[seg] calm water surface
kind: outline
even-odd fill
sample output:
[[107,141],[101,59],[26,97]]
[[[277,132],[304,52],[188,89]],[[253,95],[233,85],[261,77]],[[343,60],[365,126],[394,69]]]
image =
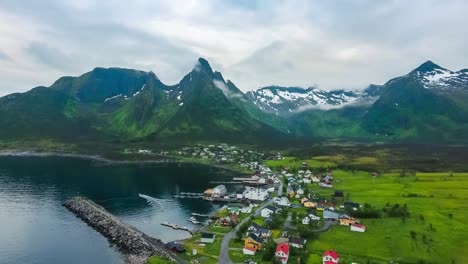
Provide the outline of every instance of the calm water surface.
[[[166,241],[188,238],[188,233],[169,229],[159,224],[165,221],[172,222],[184,226],[193,227],[187,220],[192,212],[209,213],[217,209],[219,205],[196,199],[176,199],[172,197],[179,192],[203,192],[207,187],[212,186],[209,182],[231,180],[233,175],[214,168],[191,165],[168,164],[148,165],[106,165],[92,161],[68,158],[48,157],[0,157],[0,263],[35,263],[39,264],[84,263],[122,263],[120,255],[101,235],[89,227],[60,205],[68,198],[75,195],[87,196],[123,220],[150,235]],[[138,196],[139,192],[156,198],[150,202]]]

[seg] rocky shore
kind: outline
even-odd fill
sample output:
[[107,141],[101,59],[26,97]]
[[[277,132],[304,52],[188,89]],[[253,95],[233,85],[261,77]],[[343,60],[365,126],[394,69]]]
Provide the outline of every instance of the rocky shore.
[[142,232],[120,220],[100,206],[85,197],[73,197],[65,202],[64,206],[85,222],[90,226],[107,238],[110,243],[118,247],[120,252],[123,254],[125,262],[131,264],[141,264],[146,263],[146,259],[150,256],[155,255],[163,256],[169,259],[175,263],[186,263],[181,258],[166,249],[160,240],[150,237]]

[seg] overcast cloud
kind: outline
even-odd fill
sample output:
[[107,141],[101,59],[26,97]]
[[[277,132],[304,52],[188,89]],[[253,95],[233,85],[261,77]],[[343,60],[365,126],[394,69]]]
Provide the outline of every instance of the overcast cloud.
[[468,45],[468,1],[423,0],[419,1],[364,0],[336,1],[272,1],[180,0],[159,1],[147,0],[117,1],[7,0],[1,0],[0,8],[0,95],[28,90],[39,85],[49,85],[61,76],[68,75],[77,76],[96,67],[124,67],[153,71],[167,84],[177,83],[194,65],[199,56],[209,60],[213,68],[221,71],[226,79],[232,80],[241,90],[245,91],[268,85],[307,86],[315,85],[326,90],[343,88],[350,89],[361,89],[371,83],[381,84],[393,77],[405,74],[428,59],[444,67],[455,70],[468,67],[466,52]]

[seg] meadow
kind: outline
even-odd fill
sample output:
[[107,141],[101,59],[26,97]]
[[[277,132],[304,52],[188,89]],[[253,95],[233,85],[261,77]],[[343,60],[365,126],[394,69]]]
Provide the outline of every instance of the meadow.
[[389,204],[406,204],[410,214],[410,218],[391,218],[361,219],[361,223],[367,226],[366,233],[351,232],[347,226],[336,226],[321,235],[315,240],[308,243],[308,249],[311,254],[308,263],[317,263],[318,255],[329,249],[333,249],[340,253],[343,263],[388,263],[392,261],[399,263],[468,263],[468,252],[464,251],[468,246],[466,236],[468,229],[467,223],[468,219],[468,173],[386,173],[373,178],[369,172],[357,171],[353,172],[341,170],[334,170],[335,181],[333,189],[320,189],[315,185],[310,185],[309,189],[314,191],[322,197],[330,197],[334,190],[343,190],[347,199],[363,204],[367,203],[374,207],[380,209]]

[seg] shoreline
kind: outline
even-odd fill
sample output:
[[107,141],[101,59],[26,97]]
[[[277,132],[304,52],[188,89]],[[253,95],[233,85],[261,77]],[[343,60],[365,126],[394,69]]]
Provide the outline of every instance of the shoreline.
[[220,165],[205,163],[194,161],[175,160],[170,158],[157,160],[153,159],[141,160],[130,160],[126,159],[120,160],[108,158],[98,154],[85,154],[65,152],[44,151],[26,150],[0,150],[0,157],[54,157],[73,158],[94,161],[105,163],[110,165],[129,164],[184,164],[202,166],[206,166],[241,174],[243,175],[247,175],[247,173],[235,170],[229,167]]

